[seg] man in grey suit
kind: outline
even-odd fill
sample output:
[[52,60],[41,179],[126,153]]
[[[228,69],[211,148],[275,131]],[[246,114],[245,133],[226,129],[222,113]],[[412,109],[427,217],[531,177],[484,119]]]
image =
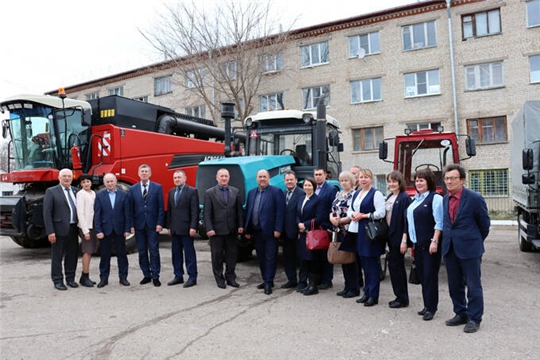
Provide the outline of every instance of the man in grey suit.
[[75,193],[77,189],[71,186],[73,176],[71,170],[66,168],[59,171],[59,178],[60,184],[47,189],[44,197],[43,212],[45,227],[48,240],[51,244],[51,276],[54,286],[58,290],[68,290],[64,283],[64,276],[62,272],[62,260],[64,264],[66,285],[75,289],[79,285],[74,281],[78,257],[78,239],[76,202]]
[[[205,194],[204,205],[204,222],[207,233],[210,239],[211,251],[212,267],[217,286],[221,288],[226,288],[226,284],[235,287],[239,287],[236,278],[235,268],[238,255],[238,249],[237,234],[243,234],[243,213],[242,204],[238,189],[228,185],[230,178],[228,170],[224,169],[219,169],[216,176],[217,185],[207,190]],[[225,277],[223,274],[223,256],[226,264]]]
[[168,282],[169,286],[183,283],[183,262],[185,255],[186,270],[189,276],[187,282],[182,286],[185,288],[191,287],[197,284],[197,259],[194,244],[199,212],[199,201],[198,194],[196,189],[187,185],[186,182],[187,178],[185,172],[181,170],[177,170],[173,175],[173,179],[175,187],[170,190],[168,195],[167,218],[167,226],[172,245],[172,259],[174,274],[174,279]]

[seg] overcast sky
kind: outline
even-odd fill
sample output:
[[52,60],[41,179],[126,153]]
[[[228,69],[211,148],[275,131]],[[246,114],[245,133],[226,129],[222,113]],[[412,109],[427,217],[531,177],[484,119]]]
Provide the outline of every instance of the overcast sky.
[[[38,94],[95,79],[161,61],[156,53],[142,37],[137,29],[150,26],[163,1],[157,0],[100,0],[88,1],[66,0],[3,0],[0,5],[0,99],[21,93]],[[295,28],[309,26],[417,2],[419,0],[324,0],[272,0],[273,7],[279,10],[286,29],[295,18]],[[210,4],[216,0],[196,0]]]

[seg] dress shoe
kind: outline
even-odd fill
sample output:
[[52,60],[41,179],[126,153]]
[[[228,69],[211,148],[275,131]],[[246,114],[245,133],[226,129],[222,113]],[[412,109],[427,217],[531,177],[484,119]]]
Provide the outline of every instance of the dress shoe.
[[217,282],[217,286],[222,289],[225,289],[226,288],[226,284],[223,282]]
[[309,286],[305,283],[298,283],[296,292],[301,292],[305,291],[308,287]]
[[457,315],[452,318],[453,319],[446,320],[445,324],[448,326],[456,326],[469,323],[468,322],[468,316],[466,315]]
[[67,287],[68,286],[72,288],[76,288],[80,286],[73,280],[66,280]]
[[284,283],[286,284],[281,285],[282,290],[283,289],[287,289],[296,287],[298,284],[295,282],[288,281],[288,282]]
[[237,288],[241,285],[235,280],[228,280],[226,283],[227,285]]
[[345,295],[348,291],[345,287],[344,289],[336,293],[337,296],[341,296]]
[[193,287],[193,286],[197,285],[197,281],[195,280],[189,280],[182,286],[185,288]]
[[107,285],[108,285],[108,280],[102,280],[98,283],[97,288],[102,288]]
[[429,321],[433,319],[435,313],[430,311],[426,310],[422,318],[425,321]]
[[353,291],[347,291],[346,293],[341,296],[344,298],[351,298],[359,296],[359,292]]
[[313,285],[309,285],[303,292],[304,295],[307,296],[318,294],[319,291],[317,286]]
[[67,290],[67,287],[62,283],[55,283],[54,285],[55,289],[60,290]]
[[92,287],[96,284],[94,282],[90,280],[88,274],[82,273],[82,274],[79,280],[79,284],[86,287]]
[[272,294],[272,286],[270,285],[265,285],[264,288],[264,292],[267,296],[268,295]]
[[478,331],[480,326],[480,323],[477,323],[471,320],[469,320],[465,326],[464,328],[464,332],[467,333],[474,333]]
[[160,287],[161,285],[161,283],[159,279],[157,277],[156,279],[152,279],[153,285],[156,287]]
[[368,297],[365,293],[361,298],[356,300],[357,303],[364,303],[368,301],[369,297],[369,295]]
[[152,279],[150,277],[146,277],[146,276],[140,281],[140,285],[143,285],[151,282]]
[[184,281],[182,277],[175,277],[175,278],[167,283],[168,286],[173,286],[175,285],[184,283]]
[[422,316],[426,313],[427,309],[425,308],[424,308],[416,313],[421,316]]
[[318,286],[319,291],[320,290],[324,290],[332,288],[333,286],[332,282],[326,282],[328,283],[323,283]]
[[397,300],[394,300],[389,303],[389,307],[392,308],[401,308],[408,307],[409,303],[407,302],[403,302],[399,300],[395,299]]
[[[258,285],[257,284],[257,289],[264,289],[266,285],[265,284],[264,282],[262,283]],[[273,282],[271,285],[272,289],[274,286]]]
[[121,278],[119,281],[120,284],[124,286],[130,286],[130,285],[129,281],[125,278]]
[[370,307],[375,305],[378,304],[378,297],[369,297],[367,301],[364,304],[365,307]]

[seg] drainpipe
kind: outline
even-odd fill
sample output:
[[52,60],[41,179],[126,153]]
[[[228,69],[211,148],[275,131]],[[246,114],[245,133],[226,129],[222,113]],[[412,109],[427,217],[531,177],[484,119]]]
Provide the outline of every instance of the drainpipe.
[[451,6],[451,0],[446,0],[448,19],[449,42],[450,50],[451,69],[452,83],[453,100],[454,118],[455,134],[458,135],[459,131],[458,115],[457,102],[456,83],[455,72],[454,53],[453,42],[452,29]]

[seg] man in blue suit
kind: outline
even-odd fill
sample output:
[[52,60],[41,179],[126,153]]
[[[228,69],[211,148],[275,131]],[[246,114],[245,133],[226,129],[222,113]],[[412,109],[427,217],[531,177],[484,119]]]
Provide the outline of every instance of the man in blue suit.
[[257,288],[264,289],[265,294],[270,295],[273,287],[277,264],[278,241],[283,231],[285,207],[285,198],[282,192],[279,188],[269,185],[270,176],[267,170],[259,170],[257,173],[257,179],[258,187],[249,191],[247,199],[247,208],[245,231],[245,235],[248,239],[253,238],[254,240],[257,257],[263,281]]
[[109,173],[104,176],[104,183],[107,190],[97,193],[94,205],[94,221],[93,223],[96,236],[100,241],[100,255],[101,257],[99,266],[100,272],[100,281],[96,287],[101,288],[108,285],[108,279],[110,272],[110,261],[113,245],[116,251],[120,284],[128,287],[130,284],[127,279],[128,271],[128,259],[126,253],[125,242],[125,238],[130,236],[131,216],[128,193],[122,190],[116,188],[117,180],[114,174]]
[[140,283],[142,285],[152,281],[155,286],[162,286],[159,279],[160,273],[159,234],[162,230],[164,225],[164,202],[162,188],[160,184],[154,182],[150,182],[151,170],[149,165],[144,164],[139,167],[138,172],[141,181],[130,188],[130,198],[132,214],[134,225],[131,229],[132,233],[135,233],[139,259],[139,264],[144,276]]
[[283,260],[284,270],[288,281],[280,287],[284,289],[296,287],[302,289],[307,287],[307,272],[301,266],[298,276],[297,272],[298,265],[301,265],[297,251],[298,228],[298,224],[296,220],[297,214],[298,202],[305,198],[305,191],[297,186],[298,180],[294,171],[290,170],[285,173],[284,177],[286,188],[284,192],[286,201],[286,207],[284,220],[283,247]]
[[[324,204],[324,209],[327,209],[328,217],[331,212],[332,207],[332,203],[334,200],[338,191],[338,189],[327,182],[326,181],[326,170],[322,168],[316,168],[314,171],[314,179],[317,184],[317,188],[314,193],[319,197],[320,197]],[[333,287],[332,281],[333,279],[333,264],[328,263],[327,259],[324,259],[323,272],[321,284],[319,285],[319,289],[323,290]]]
[[479,329],[484,310],[483,293],[481,281],[481,264],[484,251],[484,240],[489,235],[490,220],[486,204],[483,198],[475,192],[463,187],[465,180],[465,170],[459,164],[447,165],[443,171],[444,179],[448,192],[444,197],[443,202],[444,219],[443,228],[442,253],[447,272],[448,279],[449,293],[453,303],[454,318],[447,320],[445,325],[452,326],[466,324],[463,332],[474,333]]

